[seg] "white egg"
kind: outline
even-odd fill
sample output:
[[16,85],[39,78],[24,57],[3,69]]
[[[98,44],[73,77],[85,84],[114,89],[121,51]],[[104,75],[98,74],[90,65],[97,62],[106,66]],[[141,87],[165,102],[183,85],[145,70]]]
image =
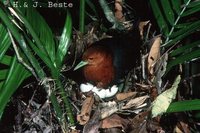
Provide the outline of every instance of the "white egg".
[[108,98],[114,96],[118,91],[118,87],[115,85],[114,85],[110,88],[112,89],[104,89],[95,87],[91,90],[96,94],[101,98],[104,99],[104,98]]
[[118,87],[115,85],[114,85],[110,88],[112,89],[106,89],[106,96],[104,97],[108,98],[114,96],[118,91]]
[[106,90],[101,88],[94,87],[92,90],[95,94],[99,96],[101,99],[106,98],[105,95],[106,97]]
[[92,84],[88,83],[84,84],[82,83],[80,86],[80,87],[81,92],[85,93],[83,92],[88,92],[92,90],[94,86]]

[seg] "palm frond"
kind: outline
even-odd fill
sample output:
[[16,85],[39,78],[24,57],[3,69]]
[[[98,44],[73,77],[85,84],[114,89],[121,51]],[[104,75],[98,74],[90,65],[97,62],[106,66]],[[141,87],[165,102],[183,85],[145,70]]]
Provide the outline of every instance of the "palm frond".
[[2,24],[0,24],[0,37],[1,35],[0,40],[0,62],[3,57],[5,53],[8,49],[10,46],[11,42],[9,38],[8,34],[5,28],[5,26],[4,28]]
[[6,107],[6,105],[10,99],[10,98],[12,95],[23,81],[25,79],[31,75],[21,64],[19,64],[16,57],[15,56],[12,60],[12,64],[11,64],[10,68],[9,68],[4,71],[5,77],[3,81],[1,81],[0,86],[0,117],[0,119],[2,115],[5,107]]
[[[42,50],[46,52],[47,53],[46,57],[47,55],[51,60],[53,63],[55,60],[55,50],[56,48],[52,31],[42,16],[38,13],[34,7],[31,7],[27,8],[22,6],[21,8],[16,8],[14,9],[20,11],[22,16],[20,18],[23,20],[24,24],[28,30],[31,35],[32,35],[34,40],[35,40],[38,47]],[[27,2],[27,4],[32,5],[33,5],[32,1],[20,0],[19,2],[23,4],[23,3]],[[19,12],[18,14],[20,14]]]
[[60,41],[59,40],[59,45],[57,50],[56,52],[57,62],[57,66],[60,68],[63,62],[64,58],[66,55],[69,47],[70,41],[72,30],[72,24],[71,15],[68,13],[65,23],[65,26],[64,26]]
[[[185,34],[190,33],[190,34],[196,31],[200,28],[199,24],[200,20],[196,19],[198,20],[193,21],[188,19],[184,20],[186,16],[187,17],[192,17],[192,15],[200,11],[198,7],[199,7],[199,1],[185,0],[186,1],[176,0],[162,0],[164,1],[158,0],[152,0],[150,1],[152,8],[153,12],[157,21],[158,25],[161,30],[161,32],[166,39],[165,38],[165,43],[162,45],[167,47],[175,43],[176,42],[171,42],[178,37],[182,39],[186,36],[183,36],[183,38],[179,37],[184,33]],[[189,31],[185,30],[183,33],[183,29],[181,29],[177,28],[177,25],[182,25],[180,24],[185,24],[184,27],[189,27],[187,26],[196,27]],[[187,24],[184,23],[188,22],[187,23]],[[193,23],[188,23],[191,22]]]
[[[200,2],[199,0],[195,1],[191,0],[151,0],[150,3],[159,27],[164,39],[162,46],[163,47],[168,48],[175,44],[177,44],[181,41],[183,45],[183,40],[188,39],[189,39],[191,34],[198,32],[200,29],[200,22],[199,18],[196,14],[200,13]],[[174,53],[169,55],[174,58],[172,59],[174,60],[170,60],[168,65],[167,68],[167,72],[174,66],[181,63],[195,59],[200,57],[198,53],[200,49],[199,47],[197,47],[200,44],[194,40],[190,39],[190,43],[179,47],[175,50],[181,51],[186,48],[191,50],[190,53],[174,54],[177,52],[171,52]],[[196,50],[192,49],[194,47],[196,47]]]

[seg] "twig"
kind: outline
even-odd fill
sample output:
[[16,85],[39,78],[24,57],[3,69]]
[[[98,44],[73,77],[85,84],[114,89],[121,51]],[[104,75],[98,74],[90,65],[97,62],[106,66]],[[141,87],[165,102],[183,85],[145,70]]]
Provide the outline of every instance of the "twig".
[[141,62],[142,66],[142,75],[143,79],[147,80],[145,79],[147,79],[146,74],[146,60],[148,56],[148,54],[144,55],[143,54]]
[[145,39],[145,41],[146,43],[149,37],[150,30],[152,25],[153,24],[149,23],[146,36]]
[[37,80],[38,79],[36,74],[33,68],[30,66],[24,61],[23,62],[23,58],[20,56],[19,51],[15,42],[9,29],[8,30],[8,31],[12,44],[16,54],[17,58],[19,62],[20,63],[31,72],[34,76],[34,78],[35,76]]
[[199,73],[197,74],[196,74],[184,79],[183,81],[190,80],[194,79],[192,78],[200,77],[200,73]]

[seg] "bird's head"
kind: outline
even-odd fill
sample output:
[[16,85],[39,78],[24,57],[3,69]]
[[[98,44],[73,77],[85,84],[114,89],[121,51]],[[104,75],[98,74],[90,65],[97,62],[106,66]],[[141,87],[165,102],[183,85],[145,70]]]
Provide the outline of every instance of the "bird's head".
[[97,66],[102,64],[100,63],[104,63],[102,62],[107,58],[110,53],[110,51],[107,51],[109,50],[102,48],[104,47],[94,46],[96,47],[91,47],[86,50],[83,55],[82,60],[74,69],[75,70],[76,70],[80,68],[86,66]]

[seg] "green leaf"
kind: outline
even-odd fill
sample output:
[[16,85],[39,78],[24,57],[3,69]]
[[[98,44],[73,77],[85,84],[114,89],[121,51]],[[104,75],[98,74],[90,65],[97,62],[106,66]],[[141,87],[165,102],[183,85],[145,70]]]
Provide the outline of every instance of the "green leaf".
[[190,5],[189,3],[188,8],[192,8],[200,5],[200,1],[198,0],[196,1],[190,2]]
[[164,13],[169,23],[173,26],[174,24],[174,20],[175,20],[173,11],[170,4],[168,0],[162,0],[161,2],[162,8],[163,6]]
[[[2,86],[3,86],[4,81],[0,81],[0,93],[2,89],[3,89]],[[1,115],[0,115],[1,116]],[[1,117],[0,117],[1,118]]]
[[[31,8],[25,8],[24,10],[23,16],[21,13],[21,19],[23,20],[24,24],[30,33],[38,44],[37,46],[39,45],[43,45],[38,47],[46,53],[48,54],[46,56],[50,58],[52,62],[55,62],[55,44],[53,34],[50,28],[44,19],[35,9],[36,8],[29,7]],[[32,1],[28,1],[30,5],[32,2]],[[24,8],[17,8],[22,10]],[[45,50],[41,47],[43,46],[45,49]],[[23,0],[22,0],[23,2],[25,1]]]
[[196,13],[200,11],[200,5],[197,5],[191,9],[188,10],[184,12],[181,16],[183,17],[188,16],[192,14]]
[[98,16],[98,14],[96,10],[95,6],[90,0],[86,0],[86,4],[91,8],[89,9],[93,9],[92,10],[95,14],[95,16]]
[[195,49],[197,50],[194,50],[183,55],[181,55],[177,57],[176,58],[176,59],[170,61],[167,66],[167,71],[168,71],[174,66],[178,64],[185,63],[183,62],[189,61],[193,59],[198,58],[200,57],[200,49]]
[[6,77],[7,77],[5,81],[4,80],[3,84],[1,83],[2,88],[0,90],[0,118],[1,120],[1,116],[3,113],[4,109],[6,106],[6,105],[10,99],[10,98],[12,95],[23,81],[25,79],[30,76],[30,73],[20,64],[18,62],[16,58],[17,57],[15,57],[12,62],[12,64]]
[[187,44],[178,48],[174,50],[170,53],[170,56],[176,56],[180,54],[184,53],[188,50],[197,46],[200,45],[200,41],[197,41],[190,44]]
[[[52,53],[50,48],[48,51],[50,52],[47,52],[47,49],[45,49],[49,46],[45,47],[44,47],[40,39],[37,34],[34,30],[29,22],[30,21],[32,20],[30,20],[28,21],[25,16],[21,13],[21,11],[17,8],[16,12],[14,9],[13,12],[21,19],[19,20],[24,22],[23,23],[26,28],[26,30],[24,32],[25,36],[27,36],[27,31],[31,34],[34,44],[36,44],[36,45],[40,51],[40,53],[44,56],[40,56],[41,58],[49,68],[53,68],[54,66],[52,65],[54,65],[53,61],[55,57],[54,58],[52,54],[52,57],[47,53]],[[3,19],[6,25],[9,29],[17,41],[17,42],[21,44],[20,46],[24,46],[22,45],[26,43],[23,43],[22,44],[22,39],[24,41],[23,42],[27,42],[23,39],[22,38],[23,34],[22,35],[20,31],[19,33],[19,29],[14,25],[13,25],[11,20],[9,20],[9,18],[5,15]],[[42,33],[44,35],[43,39],[47,39],[48,40],[48,33]],[[44,36],[47,34],[47,38]],[[42,23],[43,23],[43,21],[39,22]],[[32,50],[28,51],[28,52],[32,52],[30,51]],[[34,17],[37,18],[37,16]],[[37,32],[37,29],[36,30]]]
[[184,0],[185,5],[188,1],[192,1],[190,0]]
[[[26,30],[23,30],[26,35],[27,33],[28,32],[32,37],[32,39],[34,43],[46,57],[50,59],[52,63],[47,63],[53,65],[55,61],[55,45],[52,32],[48,25],[43,18],[33,7],[27,8],[23,6],[22,7],[13,9],[12,11],[15,16],[21,21],[19,22],[24,22],[21,24],[17,24],[20,25],[25,26]],[[28,3],[26,4],[30,4],[33,2],[31,1],[27,1]],[[24,3],[24,0],[22,0],[18,2]],[[48,66],[51,67],[53,66]],[[42,57],[41,59],[43,59]]]
[[5,28],[1,23],[0,26],[0,62],[6,52],[10,46],[11,42],[8,34],[6,29]]
[[10,65],[12,61],[12,59],[13,57],[6,55],[4,55],[0,61],[1,64],[2,62],[2,64],[10,66]]
[[155,116],[161,115],[166,112],[169,106],[173,99],[175,99],[177,93],[177,89],[181,79],[180,75],[178,75],[175,80],[171,88],[165,91],[158,96],[152,104],[152,117],[157,117]]
[[199,29],[200,29],[200,21],[195,21],[197,22],[193,22],[190,26],[189,24],[186,28],[182,29],[179,30],[175,32],[170,36],[170,40],[168,41],[166,41],[168,42],[162,45],[163,46],[168,47],[175,43],[176,43],[189,35],[195,32]]
[[68,13],[65,23],[65,24],[61,37],[58,48],[56,56],[57,58],[57,64],[58,68],[61,67],[63,61],[65,56],[66,56],[70,43],[71,36],[72,30],[72,24],[71,15]]
[[180,35],[187,34],[189,32],[197,31],[198,28],[200,28],[200,21],[195,21],[197,22],[193,22],[190,26],[189,24],[188,26],[177,31],[173,33],[170,37],[173,38]]
[[191,25],[192,24],[194,23],[192,22],[186,22],[184,23],[175,25],[176,30],[177,29],[180,29],[185,28]]
[[200,110],[200,99],[197,99],[193,100],[188,100],[182,101],[171,103],[168,109],[167,108],[167,113],[178,112],[189,111],[196,110]]
[[8,70],[6,69],[2,70],[0,70],[0,80],[4,80],[5,79],[8,72]]
[[174,11],[179,15],[181,12],[181,0],[171,0]]
[[196,31],[189,31],[191,32],[187,32],[183,34],[181,34],[181,35],[176,37],[176,38],[170,40],[166,43],[161,46],[163,46],[168,47],[176,43],[186,37],[195,32]]
[[48,57],[42,52],[41,52],[40,48],[39,50],[37,46],[36,48],[36,45],[26,36],[28,35],[23,35],[25,36],[27,41],[31,48],[40,58],[41,59],[42,59],[47,66],[50,67],[52,66],[52,63]]
[[115,17],[112,11],[105,0],[99,0],[100,5],[103,10],[103,11],[105,15],[105,16],[109,22],[113,24],[112,28],[120,30],[124,30],[125,28],[122,23],[118,22]]
[[158,25],[160,28],[160,29],[165,36],[167,36],[169,33],[169,29],[167,24],[163,16],[159,6],[157,2],[157,0],[150,0],[150,3],[154,14],[155,18],[157,21]]
[[5,25],[6,25],[8,29],[13,29],[11,31],[13,35],[14,35],[17,40],[21,37],[20,36],[18,33],[18,30],[11,20],[10,19],[9,17],[11,17],[8,13],[7,15],[3,9],[5,8],[1,6],[1,3],[0,6],[0,18]]

